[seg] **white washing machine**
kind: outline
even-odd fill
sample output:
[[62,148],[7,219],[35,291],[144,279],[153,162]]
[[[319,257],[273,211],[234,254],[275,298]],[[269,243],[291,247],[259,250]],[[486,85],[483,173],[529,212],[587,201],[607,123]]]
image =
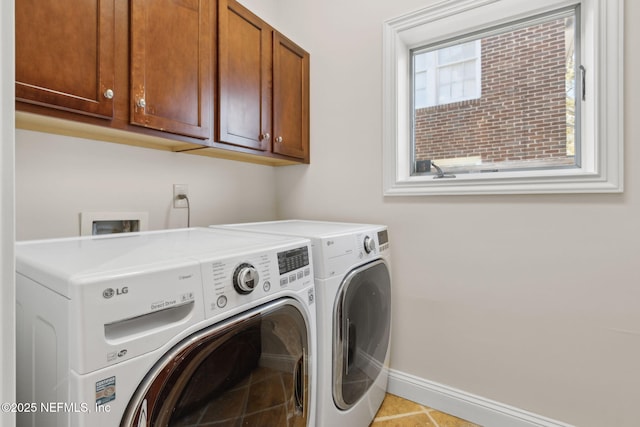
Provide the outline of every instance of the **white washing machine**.
[[236,224],[222,226],[227,228],[288,236],[301,236],[311,239],[316,286],[318,339],[318,392],[317,425],[323,427],[347,426],[366,427],[372,421],[384,398],[387,386],[391,321],[391,292],[390,253],[387,226],[377,225],[292,220],[271,222]]
[[257,426],[296,426],[315,425],[316,309],[310,243],[308,239],[242,233],[204,228],[24,242],[16,244],[17,268],[17,382],[18,426],[45,427],[112,427],[230,425]]

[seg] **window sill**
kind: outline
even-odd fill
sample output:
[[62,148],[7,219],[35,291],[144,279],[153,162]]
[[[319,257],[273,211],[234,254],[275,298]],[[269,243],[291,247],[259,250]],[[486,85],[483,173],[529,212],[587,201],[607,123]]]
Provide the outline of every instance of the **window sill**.
[[520,194],[586,193],[617,193],[622,192],[622,183],[595,173],[583,173],[573,169],[569,170],[555,171],[553,175],[549,171],[505,172],[475,173],[459,174],[454,178],[446,178],[434,179],[435,175],[413,176],[397,180],[385,188],[384,195],[391,196],[463,195]]

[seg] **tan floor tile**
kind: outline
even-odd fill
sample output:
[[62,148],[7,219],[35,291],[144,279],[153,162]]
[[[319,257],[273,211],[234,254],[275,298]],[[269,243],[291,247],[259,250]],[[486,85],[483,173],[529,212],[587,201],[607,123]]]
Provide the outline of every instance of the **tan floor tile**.
[[371,425],[371,427],[436,427],[431,421],[429,417],[424,413],[413,415],[375,420]]
[[433,410],[428,413],[433,419],[437,423],[438,427],[480,427],[480,426],[456,417],[437,411]]
[[387,394],[375,418],[385,416],[403,414],[423,411],[425,409],[420,405],[418,404],[391,394]]
[[459,418],[446,414],[425,406],[388,393],[387,393],[383,402],[373,422],[369,427],[482,427]]

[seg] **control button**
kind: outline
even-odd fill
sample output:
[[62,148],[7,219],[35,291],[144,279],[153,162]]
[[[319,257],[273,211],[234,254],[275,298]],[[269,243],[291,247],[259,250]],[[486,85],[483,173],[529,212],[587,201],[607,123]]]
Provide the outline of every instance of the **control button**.
[[280,280],[280,286],[283,287],[287,286],[288,282],[288,278],[286,277],[282,277]]
[[223,308],[226,306],[227,302],[228,301],[226,296],[225,295],[221,295],[223,296],[218,297],[217,301],[217,305],[219,308]]
[[375,251],[376,243],[375,245],[375,240],[370,237],[371,236],[366,236],[363,243],[365,252],[368,254]]
[[270,290],[271,286],[270,282],[269,281],[265,281],[263,285],[263,289],[266,293],[267,292]]
[[259,275],[257,271],[254,266],[248,263],[243,263],[238,266],[235,271],[233,277],[233,283],[235,288],[238,293],[242,294],[246,294],[251,293],[259,280]]
[[298,271],[297,274],[297,279],[302,279],[304,276],[304,272],[302,271]]
[[304,275],[305,277],[310,275],[310,270],[309,268],[305,268],[304,273]]
[[290,276],[289,274],[289,281],[290,283],[296,280],[296,276],[295,274],[291,274]]

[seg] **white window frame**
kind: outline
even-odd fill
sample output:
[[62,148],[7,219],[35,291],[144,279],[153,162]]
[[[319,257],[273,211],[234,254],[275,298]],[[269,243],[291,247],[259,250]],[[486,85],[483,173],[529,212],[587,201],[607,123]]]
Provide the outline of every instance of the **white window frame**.
[[[385,196],[475,194],[580,193],[618,193],[623,191],[623,0],[491,0],[444,0],[426,8],[385,22],[383,26],[383,190]],[[454,178],[435,179],[432,175],[411,175],[411,114],[411,49],[468,34],[580,3],[580,35],[581,63],[586,69],[585,80],[586,100],[582,102],[580,166],[576,168],[503,171],[479,174],[459,174]]]

